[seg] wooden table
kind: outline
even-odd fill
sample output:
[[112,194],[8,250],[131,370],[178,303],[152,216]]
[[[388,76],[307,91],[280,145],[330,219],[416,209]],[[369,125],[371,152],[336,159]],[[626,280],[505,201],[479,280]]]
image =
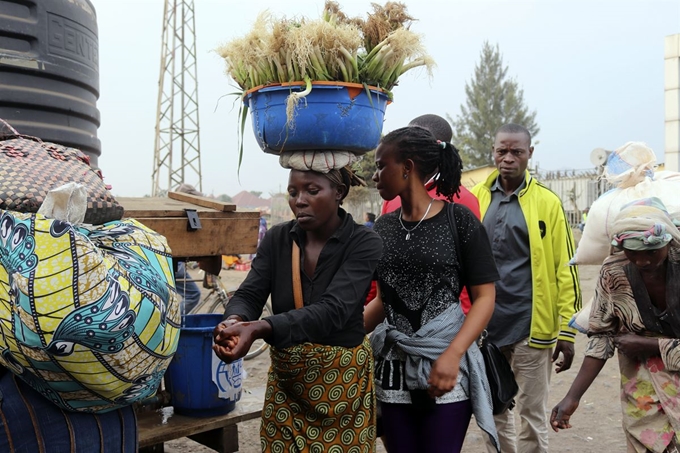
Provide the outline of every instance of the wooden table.
[[[173,257],[181,259],[217,256],[232,254],[247,254],[256,253],[260,215],[258,211],[238,210],[234,204],[224,203],[217,200],[180,193],[170,192],[168,198],[153,197],[133,198],[118,197],[117,201],[125,208],[124,217],[135,219],[151,229],[165,236],[172,251]],[[195,211],[202,228],[193,230],[189,226],[189,221],[186,210]]]
[[239,422],[255,419],[261,417],[265,387],[258,388],[244,391],[234,410],[224,415],[203,418],[186,416],[175,414],[172,407],[166,407],[158,410],[138,413],[137,419],[140,453],[155,452],[162,452],[164,442],[184,437],[188,437],[220,453],[233,453],[239,451],[238,426]]
[[[205,197],[194,196],[182,193],[170,192],[167,198],[154,197],[134,198],[116,198],[124,208],[124,217],[135,219],[149,228],[165,236],[175,259],[196,259],[210,257],[217,258],[217,274],[221,266],[221,255],[256,253],[260,215],[258,211],[240,211],[232,204]],[[188,437],[221,453],[233,453],[239,450],[238,431],[237,423],[261,417],[265,388],[244,390],[234,410],[228,414],[211,417],[192,417],[175,414],[172,406],[152,411],[139,411],[137,415],[140,453],[163,452],[163,443],[175,439]],[[190,221],[188,215],[194,215],[194,221]],[[201,228],[196,228],[196,216]]]

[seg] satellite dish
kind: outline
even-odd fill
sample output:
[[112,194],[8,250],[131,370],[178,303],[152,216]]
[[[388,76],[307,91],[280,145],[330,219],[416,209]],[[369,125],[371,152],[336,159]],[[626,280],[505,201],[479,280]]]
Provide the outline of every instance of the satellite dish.
[[608,156],[611,152],[606,150],[602,148],[595,148],[590,155],[590,160],[593,165],[597,166],[601,166],[605,164],[607,160]]

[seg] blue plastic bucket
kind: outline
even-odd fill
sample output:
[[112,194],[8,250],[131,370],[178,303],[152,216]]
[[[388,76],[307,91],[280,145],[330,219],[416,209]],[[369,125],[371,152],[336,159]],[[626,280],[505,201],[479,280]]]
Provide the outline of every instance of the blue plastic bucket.
[[274,154],[279,154],[283,151],[324,150],[345,150],[360,154],[376,149],[381,137],[386,107],[389,101],[386,93],[374,88],[367,91],[361,84],[326,82],[322,83],[314,83],[311,93],[300,100],[295,110],[292,127],[288,127],[286,111],[288,97],[293,92],[305,90],[303,85],[281,85],[264,87],[247,93],[244,100],[247,104],[251,113],[252,123],[257,142],[263,151]]
[[225,414],[233,410],[241,394],[242,368],[242,359],[230,364],[226,364],[218,359],[212,350],[213,340],[212,331],[222,318],[222,314],[193,314],[185,316],[185,325],[181,330],[177,351],[168,368],[165,377],[166,386],[171,396],[171,400],[176,413],[192,416],[203,417]]

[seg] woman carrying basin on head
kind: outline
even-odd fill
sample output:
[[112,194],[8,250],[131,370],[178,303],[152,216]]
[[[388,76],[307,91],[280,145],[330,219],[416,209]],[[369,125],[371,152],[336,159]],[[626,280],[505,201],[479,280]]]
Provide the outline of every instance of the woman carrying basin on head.
[[[272,345],[270,370],[262,416],[261,437],[263,451],[312,451],[373,452],[375,442],[373,372],[373,358],[363,325],[363,304],[382,249],[381,238],[367,226],[357,224],[340,206],[350,187],[360,182],[347,167],[324,172],[291,170],[288,185],[289,205],[296,219],[274,226],[267,232],[257,250],[250,272],[227,306],[226,319],[215,328],[215,353],[227,363],[244,356],[255,339],[262,338]],[[270,293],[274,315],[257,322]],[[300,279],[301,295],[294,295],[294,279]]]

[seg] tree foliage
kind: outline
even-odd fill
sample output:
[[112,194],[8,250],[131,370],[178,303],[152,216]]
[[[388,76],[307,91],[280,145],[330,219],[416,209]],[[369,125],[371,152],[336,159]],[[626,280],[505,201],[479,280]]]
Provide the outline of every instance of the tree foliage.
[[494,164],[492,151],[495,131],[505,123],[514,123],[522,125],[530,131],[533,137],[537,135],[540,129],[536,123],[536,111],[530,112],[523,99],[523,91],[515,79],[507,78],[508,67],[504,65],[498,45],[493,46],[485,42],[480,55],[480,61],[475,67],[473,78],[465,87],[466,100],[455,120],[451,116],[447,115],[453,126],[454,132],[454,144],[459,149],[466,168],[473,168]]
[[370,200],[370,193],[368,188],[364,187],[352,187],[346,197],[344,201],[345,203],[354,204],[361,204],[366,202]]
[[355,163],[352,168],[356,175],[363,179],[367,184],[367,186],[371,188],[375,187],[375,183],[371,180],[376,170],[375,159],[375,150],[373,150],[363,155],[363,157],[360,161]]
[[370,192],[369,188],[374,188],[376,184],[372,181],[372,177],[376,170],[375,159],[375,149],[363,155],[360,161],[353,164],[352,169],[356,175],[363,179],[367,183],[367,187],[352,187],[345,200],[349,204],[361,204],[370,201]]

